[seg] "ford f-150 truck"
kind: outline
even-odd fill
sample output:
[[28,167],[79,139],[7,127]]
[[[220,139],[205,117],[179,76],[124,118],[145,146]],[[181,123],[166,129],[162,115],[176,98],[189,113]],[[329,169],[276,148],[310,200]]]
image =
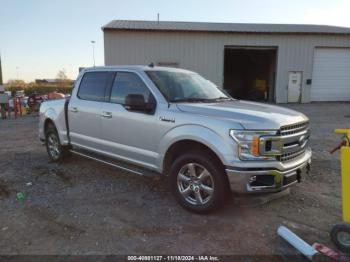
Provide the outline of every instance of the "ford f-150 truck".
[[237,192],[275,192],[280,191],[300,181],[302,173],[309,168],[312,153],[308,144],[309,138],[309,122],[307,116],[295,111],[277,106],[234,99],[222,90],[196,73],[187,70],[150,66],[116,66],[87,68],[80,73],[76,81],[70,98],[45,102],[40,106],[40,116],[39,137],[45,143],[49,157],[54,161],[58,161],[73,153],[138,174],[160,173],[168,176],[170,188],[179,204],[192,211],[202,213],[213,210],[222,204],[230,189]]

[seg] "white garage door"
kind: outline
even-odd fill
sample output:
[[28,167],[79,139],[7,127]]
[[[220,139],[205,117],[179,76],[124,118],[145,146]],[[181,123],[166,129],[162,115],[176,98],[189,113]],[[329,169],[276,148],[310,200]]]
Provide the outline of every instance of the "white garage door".
[[314,56],[313,70],[311,94],[311,101],[350,101],[350,49],[340,48],[316,48]]

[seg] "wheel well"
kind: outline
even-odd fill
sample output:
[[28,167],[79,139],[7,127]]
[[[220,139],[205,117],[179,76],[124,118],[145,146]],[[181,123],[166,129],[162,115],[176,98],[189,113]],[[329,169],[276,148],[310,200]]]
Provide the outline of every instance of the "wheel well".
[[177,142],[170,146],[165,155],[163,163],[163,173],[167,175],[169,172],[171,165],[178,156],[184,152],[194,150],[200,150],[200,151],[208,153],[217,164],[224,170],[224,166],[221,161],[219,157],[217,156],[215,152],[205,145],[199,142],[191,140],[182,140]]
[[46,134],[46,132],[49,126],[51,125],[55,127],[55,126],[54,122],[50,119],[46,119],[44,125],[44,134]]

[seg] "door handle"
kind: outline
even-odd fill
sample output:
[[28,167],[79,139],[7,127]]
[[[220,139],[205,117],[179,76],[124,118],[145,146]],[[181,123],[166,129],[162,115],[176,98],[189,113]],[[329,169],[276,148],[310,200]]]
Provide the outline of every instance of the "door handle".
[[78,112],[78,108],[77,107],[73,107],[69,110],[72,112]]
[[102,117],[108,118],[112,118],[112,114],[113,113],[109,112],[104,111],[103,113],[102,111]]

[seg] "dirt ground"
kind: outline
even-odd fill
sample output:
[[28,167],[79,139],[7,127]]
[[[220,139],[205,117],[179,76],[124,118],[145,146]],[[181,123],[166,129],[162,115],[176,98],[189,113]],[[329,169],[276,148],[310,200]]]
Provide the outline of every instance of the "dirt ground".
[[[319,242],[334,247],[330,241],[329,233],[331,225],[341,220],[340,164],[338,160],[339,154],[330,155],[327,151],[339,142],[339,137],[332,132],[336,127],[350,128],[350,103],[319,103],[289,106],[304,113],[310,117],[311,122],[313,157],[311,173],[303,177],[303,182],[293,187],[288,195],[256,207],[251,197],[237,203],[237,199],[229,200],[224,208],[210,215],[196,215],[182,209],[168,191],[165,180],[158,177],[144,177],[126,173],[77,156],[61,164],[51,163],[44,148],[38,140],[38,117],[29,116],[14,120],[0,120],[0,254],[87,254],[91,255],[124,254],[206,254],[223,255],[227,254],[250,255],[276,255],[298,254],[295,250],[276,235],[278,225],[286,225],[309,243]],[[22,202],[16,201],[17,192],[23,192],[27,198]]]

